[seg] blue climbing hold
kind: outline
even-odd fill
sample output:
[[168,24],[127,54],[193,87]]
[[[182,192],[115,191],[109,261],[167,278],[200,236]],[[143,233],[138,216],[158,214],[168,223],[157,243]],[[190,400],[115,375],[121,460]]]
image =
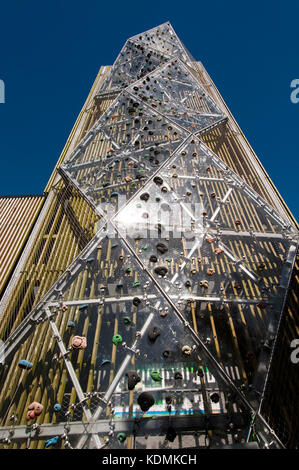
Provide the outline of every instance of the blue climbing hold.
[[118,197],[118,192],[112,192],[110,197]]
[[71,321],[69,321],[67,325],[70,329],[71,328],[75,327],[75,322]]
[[103,359],[101,363],[101,367],[102,366],[106,364],[111,363],[111,361],[106,359]]
[[59,436],[54,436],[56,437],[51,438],[46,441],[45,446],[47,448],[53,445],[56,445],[59,439]]
[[54,411],[57,412],[61,411],[61,405],[57,403],[54,405]]
[[83,310],[87,309],[88,305],[89,304],[84,304],[80,306],[79,305],[79,310]]
[[32,368],[33,364],[28,361],[24,359],[19,361],[18,366],[23,369],[28,369]]

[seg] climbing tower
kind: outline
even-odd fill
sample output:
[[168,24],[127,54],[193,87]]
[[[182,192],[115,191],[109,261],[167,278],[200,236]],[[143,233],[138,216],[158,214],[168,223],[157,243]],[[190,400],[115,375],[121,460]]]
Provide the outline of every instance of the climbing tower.
[[[286,419],[285,403],[278,417],[271,392],[277,384],[278,400],[281,392],[277,351],[282,334],[285,342],[288,335],[283,328],[298,332],[298,322],[294,317],[294,292],[298,290],[295,264],[298,245],[296,223],[235,121],[201,63],[194,60],[168,22],[127,40],[112,67],[102,67],[46,188],[39,214],[1,298],[0,448],[157,448],[241,446],[282,448],[296,443],[290,416]],[[289,323],[291,316],[295,322],[293,330]]]

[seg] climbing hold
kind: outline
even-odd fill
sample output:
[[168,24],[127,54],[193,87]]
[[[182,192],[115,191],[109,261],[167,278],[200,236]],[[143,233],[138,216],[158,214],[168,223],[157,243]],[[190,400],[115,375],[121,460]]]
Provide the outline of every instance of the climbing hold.
[[140,197],[141,200],[146,201],[150,198],[150,195],[147,193],[143,193]]
[[74,336],[72,339],[72,347],[75,349],[85,349],[87,345],[87,341],[86,337],[82,336],[83,337],[78,336]]
[[61,405],[57,403],[54,405],[54,411],[56,412],[60,412],[61,410]]
[[110,196],[111,198],[114,197],[118,197],[118,192],[112,192]]
[[48,439],[45,443],[45,447],[47,448],[49,447],[57,444],[59,439],[59,436],[55,436],[55,437]]
[[189,288],[190,286],[191,288],[191,283],[188,279],[185,283],[185,287]]
[[125,441],[126,439],[126,434],[123,432],[121,432],[117,434],[117,438],[121,443]]
[[155,263],[156,261],[157,263],[157,257],[155,255],[151,255],[149,259],[150,261]]
[[182,374],[180,373],[182,372],[176,371],[174,376],[175,380],[182,380],[183,378]]
[[213,276],[211,275],[215,274],[215,270],[212,268],[208,268],[207,270],[207,274],[210,276]]
[[28,407],[27,420],[33,419],[41,414],[43,409],[43,405],[37,402],[32,402]]
[[111,362],[111,361],[107,359],[103,359],[101,363],[100,367],[106,364],[112,363]]
[[156,326],[152,326],[149,331],[148,333],[148,337],[151,342],[154,343],[158,337],[159,335],[160,337],[160,332],[158,328]]
[[112,342],[116,345],[118,345],[121,341],[122,343],[122,336],[119,334],[115,334],[112,339]]
[[182,350],[183,354],[187,355],[191,355],[192,350],[190,346],[186,345],[182,347]]
[[169,395],[168,394],[165,398],[165,400],[167,404],[171,404],[172,402],[172,397]]
[[210,398],[213,403],[218,403],[220,398],[218,393],[215,392],[211,394],[210,397]]
[[158,382],[162,381],[162,377],[158,371],[152,371],[150,374],[153,380]]
[[125,271],[127,273],[131,273],[132,272],[132,268],[131,267],[127,267]]
[[204,240],[207,242],[211,244],[212,244],[214,240],[212,237],[208,237]]
[[130,324],[131,322],[131,321],[130,317],[126,316],[126,318],[125,316],[123,320],[125,324]]
[[200,287],[208,288],[208,281],[206,280],[202,280],[204,281],[200,281]]
[[197,372],[197,375],[202,378],[204,377],[204,374],[202,369],[200,367]]
[[61,307],[61,311],[63,312],[67,311],[68,307],[67,306],[63,304]]
[[134,371],[128,371],[126,374],[126,375],[128,379],[128,390],[133,390],[135,387],[141,380],[140,376]]
[[124,286],[123,285],[122,281],[119,281],[116,286],[119,290],[120,289]]
[[213,192],[209,195],[213,198],[217,197],[216,196],[216,193],[214,192]]
[[166,437],[167,440],[171,442],[173,442],[175,439],[177,435],[176,431],[175,430],[171,425],[167,430]]
[[141,286],[139,285],[141,284],[140,281],[135,281],[132,286],[132,287],[136,288],[135,287]]
[[19,361],[18,366],[23,369],[28,369],[32,368],[33,364],[26,360],[23,359]]
[[125,179],[125,181],[129,183],[130,182],[132,182],[132,178],[130,176],[126,176]]
[[162,254],[166,253],[168,250],[168,249],[167,245],[161,242],[159,242],[156,246],[157,251]]
[[167,274],[168,271],[166,267],[162,266],[159,266],[155,268],[154,272],[159,275],[163,277]]
[[216,248],[215,250],[215,254],[220,254],[224,252],[225,251],[221,248]]
[[162,354],[164,358],[166,358],[167,359],[170,355],[170,351],[168,350],[164,350]]
[[137,401],[142,411],[146,412],[147,411],[154,405],[155,401],[153,395],[148,392],[142,392],[138,397]]
[[235,222],[235,223],[237,226],[241,225],[241,221],[237,219]]
[[69,321],[67,325],[69,328],[74,328],[75,326],[75,322],[71,321]]
[[157,176],[153,179],[153,180],[155,184],[160,185],[164,184],[163,183],[163,179],[161,177]]
[[88,308],[88,304],[83,304],[79,306],[79,310],[82,311],[80,310],[84,310]]
[[139,306],[141,302],[141,299],[138,297],[134,297],[132,303],[133,301],[133,305],[135,306]]

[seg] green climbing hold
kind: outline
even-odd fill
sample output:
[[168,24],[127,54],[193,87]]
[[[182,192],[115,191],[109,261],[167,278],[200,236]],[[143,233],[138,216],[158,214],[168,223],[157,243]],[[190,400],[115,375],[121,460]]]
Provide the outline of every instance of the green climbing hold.
[[128,267],[127,267],[125,271],[127,273],[131,273],[132,272],[132,268]]
[[124,320],[123,318],[125,324],[130,324],[131,323],[131,319],[127,316],[125,318],[124,316]]
[[121,432],[117,434],[117,438],[120,442],[124,442],[126,439],[126,434],[122,432]]
[[115,334],[112,339],[112,342],[116,345],[118,345],[121,341],[122,343],[122,336],[119,334]]
[[158,371],[152,371],[151,374],[150,374],[153,380],[158,382],[162,381],[162,377]]
[[172,258],[166,258],[167,263],[168,262],[172,262]]
[[147,244],[142,246],[142,250],[146,251],[148,249],[148,245]]
[[133,287],[137,287],[140,286],[141,283],[139,281],[135,281],[133,284]]

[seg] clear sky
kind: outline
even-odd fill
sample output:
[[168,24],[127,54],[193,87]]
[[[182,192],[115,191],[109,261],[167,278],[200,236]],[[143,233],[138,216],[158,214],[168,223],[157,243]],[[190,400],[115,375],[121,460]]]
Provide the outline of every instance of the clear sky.
[[195,59],[202,61],[247,138],[294,215],[299,220],[298,189],[298,161],[299,105],[291,102],[291,81],[299,77],[299,1],[278,2],[263,0],[239,1],[219,0],[209,1],[191,0],[187,2],[171,0],[137,0],[34,1],[11,0],[0,4],[0,78],[5,84],[5,104],[0,104],[0,195],[25,194],[38,194],[42,192],[101,65],[111,65],[128,37],[169,20],[179,36]]

